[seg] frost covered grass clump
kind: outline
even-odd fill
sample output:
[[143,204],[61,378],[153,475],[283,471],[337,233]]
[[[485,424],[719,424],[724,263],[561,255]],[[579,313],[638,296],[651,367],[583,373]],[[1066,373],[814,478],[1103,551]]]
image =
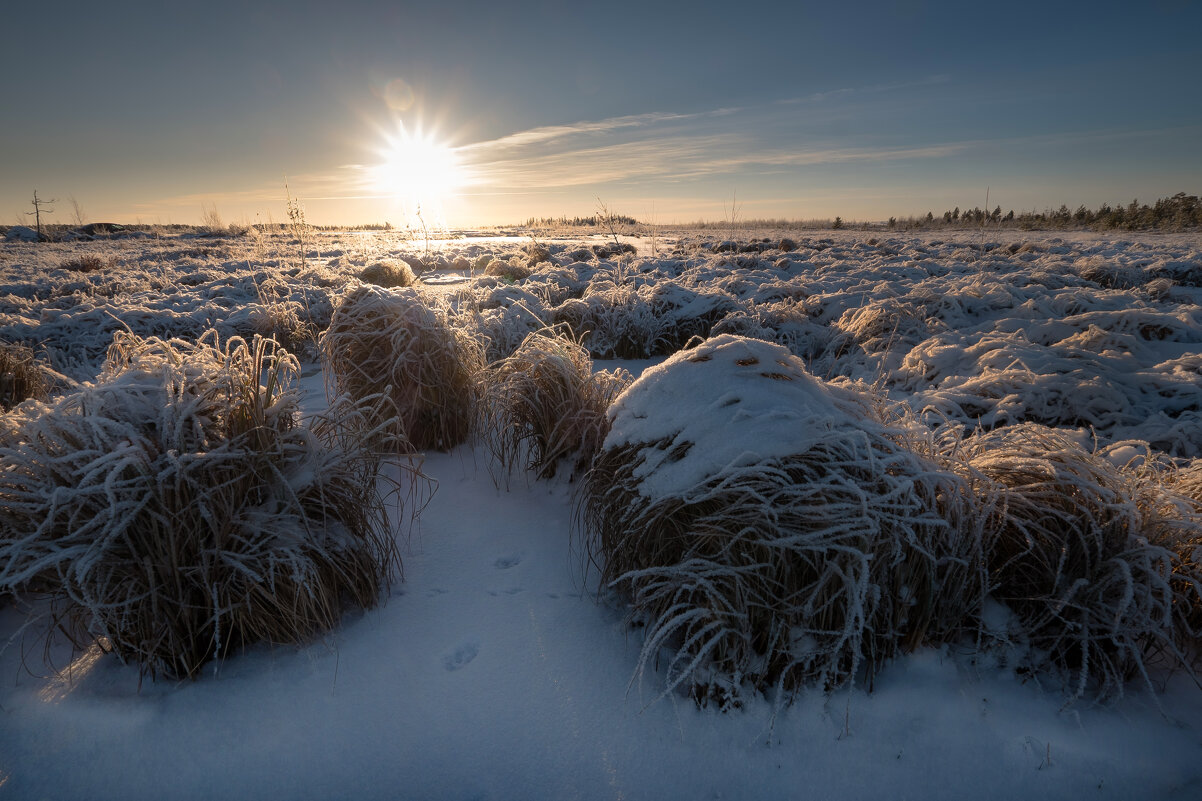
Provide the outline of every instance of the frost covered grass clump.
[[95,641],[154,676],[193,677],[209,661],[256,642],[293,643],[334,626],[347,606],[375,606],[399,561],[379,490],[380,442],[344,402],[302,427],[294,384],[298,362],[270,340],[218,342],[214,333],[195,344],[118,334],[99,379],[47,404],[25,404],[10,414],[12,432],[0,452],[0,588],[49,593],[59,621],[79,646]]
[[345,394],[360,400],[383,395],[392,405],[377,422],[392,420],[397,433],[403,436],[417,449],[447,450],[465,441],[471,432],[476,411],[477,383],[483,364],[482,348],[463,330],[449,324],[445,314],[434,306],[431,298],[414,289],[389,290],[363,284],[344,296],[332,315],[330,326],[320,340],[331,394]]
[[575,456],[577,469],[586,466],[600,448],[608,429],[607,410],[614,399],[632,380],[624,370],[593,372],[591,359],[586,349],[577,342],[553,330],[544,330],[529,335],[511,356],[490,366],[486,375],[487,388],[483,404],[485,437],[493,455],[507,472],[519,467],[536,471],[543,479],[553,476],[561,460]]
[[666,646],[668,689],[683,685],[704,696],[722,682],[788,692],[809,681],[829,689],[873,672],[899,651],[952,634],[945,621],[960,622],[967,606],[981,602],[962,569],[974,544],[964,535],[965,483],[904,446],[910,433],[887,423],[869,395],[816,380],[783,346],[723,334],[646,371],[610,408],[612,427],[586,481],[581,510],[588,551],[601,570],[602,582],[630,600],[632,621],[647,626],[638,671],[657,663]]
[[1202,592],[1202,575],[1194,551],[1202,541],[1202,521],[1182,495],[1168,490],[1158,471],[1142,460],[1122,468],[1086,448],[1065,432],[1035,424],[1022,424],[968,437],[960,448],[967,467],[988,481],[975,487],[979,496],[1000,492],[998,513],[987,535],[986,549],[992,596],[1014,613],[1006,637],[1027,647],[1030,667],[1049,668],[1072,680],[1074,698],[1093,692],[1100,697],[1121,695],[1125,681],[1138,677],[1151,684],[1147,666],[1154,658],[1188,668],[1197,655],[1196,611]]

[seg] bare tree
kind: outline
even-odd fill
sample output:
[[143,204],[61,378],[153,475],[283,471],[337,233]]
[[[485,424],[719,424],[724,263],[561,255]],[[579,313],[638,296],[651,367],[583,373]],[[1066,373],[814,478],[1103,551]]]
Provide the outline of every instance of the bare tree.
[[49,205],[57,201],[55,199],[45,200],[39,198],[35,189],[32,203],[38,240],[43,242],[45,238],[42,231],[41,216],[43,212],[49,214],[55,209]]

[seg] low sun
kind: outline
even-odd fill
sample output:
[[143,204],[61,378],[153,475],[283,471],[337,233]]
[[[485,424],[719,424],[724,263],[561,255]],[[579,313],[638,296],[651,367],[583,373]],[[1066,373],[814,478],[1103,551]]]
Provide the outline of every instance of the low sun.
[[396,135],[389,138],[381,153],[383,160],[374,170],[374,179],[378,189],[411,204],[433,206],[452,196],[465,180],[464,172],[454,149],[420,130],[410,131],[402,126]]

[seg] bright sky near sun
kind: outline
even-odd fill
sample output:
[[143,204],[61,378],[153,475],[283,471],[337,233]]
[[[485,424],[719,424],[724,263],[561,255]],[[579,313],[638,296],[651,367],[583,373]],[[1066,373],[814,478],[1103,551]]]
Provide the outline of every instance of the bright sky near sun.
[[878,219],[977,205],[1021,209],[1117,203],[1202,191],[1202,1],[985,3],[912,0],[740,2],[452,2],[114,3],[16,3],[5,8],[0,65],[7,84],[0,127],[0,223],[23,222],[33,194],[57,200],[52,221],[71,222],[74,199],[88,221],[195,223],[214,206],[225,221],[252,222],[285,219],[285,178],[313,224],[407,223],[420,208],[426,222],[456,226],[516,222],[531,216],[588,215],[599,207],[662,223],[722,219],[734,200],[741,217]]

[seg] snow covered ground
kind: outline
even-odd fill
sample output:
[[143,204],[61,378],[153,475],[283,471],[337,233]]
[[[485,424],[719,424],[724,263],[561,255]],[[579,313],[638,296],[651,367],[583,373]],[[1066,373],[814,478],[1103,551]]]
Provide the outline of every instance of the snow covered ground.
[[[141,681],[137,670],[93,649],[75,655],[60,641],[45,651],[22,606],[0,610],[0,798],[691,798],[1196,798],[1202,795],[1202,692],[1187,675],[1157,675],[1158,694],[1133,683],[1125,697],[1107,705],[1070,704],[1052,677],[1019,675],[996,656],[927,648],[895,660],[876,678],[873,690],[807,691],[785,709],[753,696],[725,714],[662,690],[653,673],[631,684],[642,641],[620,610],[597,602],[573,526],[575,481],[517,476],[498,489],[484,448],[467,446],[425,460],[438,489],[403,543],[404,572],[384,606],[346,617],[338,630],[305,647],[260,647],[211,667],[196,682]],[[763,251],[733,253],[695,232],[660,239],[631,260],[585,257],[581,241],[547,242],[553,265],[513,283],[454,265],[489,253],[519,260],[526,241],[449,242],[426,260],[464,322],[499,340],[516,338],[533,323],[584,315],[592,324],[591,350],[637,372],[670,349],[674,329],[759,334],[790,346],[818,375],[857,379],[966,423],[996,425],[1025,418],[1074,428],[1105,443],[1140,437],[1181,459],[1202,454],[1202,236],[948,232],[918,236],[849,232],[795,233],[793,248],[777,249],[782,233],[764,233]],[[62,373],[89,379],[114,329],[193,338],[207,327],[245,334],[297,317],[321,324],[346,282],[371,260],[423,253],[425,246],[387,235],[315,235],[304,255],[285,239],[121,239],[57,245],[0,244],[0,336],[41,346]],[[320,369],[310,364],[302,381],[308,409],[325,405]],[[103,260],[95,271],[68,266],[82,254]]]

